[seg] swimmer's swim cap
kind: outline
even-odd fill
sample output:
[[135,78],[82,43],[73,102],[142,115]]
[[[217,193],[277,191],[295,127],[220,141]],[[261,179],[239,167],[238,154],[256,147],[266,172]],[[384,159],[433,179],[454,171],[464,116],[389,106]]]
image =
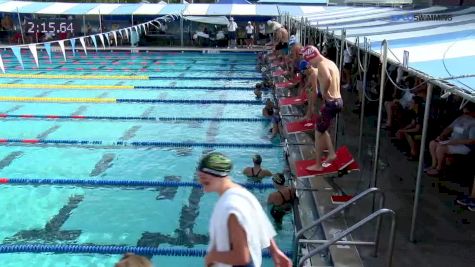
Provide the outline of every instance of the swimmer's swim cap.
[[272,177],[273,182],[279,185],[284,185],[285,183],[285,178],[283,174],[281,173],[275,173]]
[[259,154],[255,154],[252,159],[254,163],[259,164],[263,163],[262,162],[262,158]]
[[215,176],[220,177],[224,177],[228,176],[231,170],[233,165],[231,160],[223,154],[218,152],[212,152],[202,157],[199,163],[198,170],[205,173]]
[[301,60],[299,63],[299,70],[302,72],[306,71],[310,66],[310,63],[309,62],[305,60]]

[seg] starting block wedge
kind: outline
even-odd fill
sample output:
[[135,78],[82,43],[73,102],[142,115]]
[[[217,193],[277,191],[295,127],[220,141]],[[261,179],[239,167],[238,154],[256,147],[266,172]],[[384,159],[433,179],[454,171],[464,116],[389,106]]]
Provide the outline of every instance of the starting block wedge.
[[271,67],[278,67],[282,65],[282,62],[276,61],[275,61],[271,63]]
[[276,70],[278,71],[273,71],[272,74],[273,77],[279,77],[283,75],[287,75],[288,73],[288,71],[284,70]]
[[[327,166],[320,171],[311,171],[306,168],[316,163],[314,159],[310,160],[301,160],[295,162],[297,175],[298,178],[306,178],[316,176],[328,176],[335,175],[342,176],[348,173],[359,170],[359,166],[355,160],[346,146],[343,146],[336,150],[336,159]],[[322,158],[322,162],[324,162],[325,158]]]
[[284,89],[294,85],[295,84],[289,81],[284,81],[286,82],[281,82],[275,83],[275,87],[277,88],[281,88]]
[[318,118],[318,115],[315,114],[311,119],[293,122],[286,124],[286,129],[289,134],[292,133],[307,132],[312,131],[315,129],[315,125]]
[[307,101],[307,97],[297,96],[299,97],[293,97],[283,98],[279,100],[279,104],[280,106],[295,105],[302,105]]
[[332,203],[337,205],[346,203],[347,202],[352,199],[353,196],[349,195],[332,195],[331,198]]

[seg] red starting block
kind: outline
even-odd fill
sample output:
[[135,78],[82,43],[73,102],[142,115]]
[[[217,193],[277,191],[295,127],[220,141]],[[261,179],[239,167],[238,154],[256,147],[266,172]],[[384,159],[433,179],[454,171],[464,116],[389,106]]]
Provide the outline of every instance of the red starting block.
[[282,65],[282,62],[276,61],[275,61],[271,63],[271,67],[277,67]]
[[290,82],[295,83],[297,83],[301,81],[302,79],[303,78],[299,75],[297,75],[291,80],[290,81]]
[[351,200],[353,196],[349,195],[332,195],[331,198],[332,203],[337,205],[346,203],[347,201]]
[[311,119],[293,122],[286,124],[286,129],[288,133],[292,133],[305,132],[312,131],[315,129],[315,125],[318,118],[318,114],[314,114]]
[[300,96],[294,97],[283,98],[279,100],[279,104],[280,106],[293,105],[304,105],[308,98],[306,93],[307,92],[303,91]]
[[299,97],[293,97],[283,98],[279,100],[279,104],[280,106],[295,105],[302,105],[307,101],[307,97],[297,96]]
[[[298,178],[306,178],[314,176],[324,176],[335,175],[342,176],[350,172],[357,171],[359,170],[359,166],[353,158],[350,152],[346,146],[341,146],[336,152],[337,157],[329,166],[325,167],[320,171],[311,171],[306,169],[315,163],[315,159],[309,160],[301,160],[295,162],[297,175]],[[322,158],[322,162],[326,159]]]
[[277,88],[281,88],[284,89],[294,85],[293,83],[289,81],[284,81],[286,82],[281,82],[275,83],[275,87]]
[[272,76],[275,77],[279,77],[283,75],[287,75],[288,73],[288,71],[284,70],[279,70],[272,72]]

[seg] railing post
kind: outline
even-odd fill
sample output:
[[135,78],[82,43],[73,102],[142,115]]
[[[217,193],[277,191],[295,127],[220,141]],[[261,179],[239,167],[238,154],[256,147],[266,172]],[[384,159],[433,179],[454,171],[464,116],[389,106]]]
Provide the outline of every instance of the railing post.
[[[384,40],[382,44],[383,45],[382,58],[381,77],[380,79],[379,104],[377,122],[376,141],[374,154],[373,169],[372,177],[371,182],[371,187],[377,187],[377,175],[379,159],[380,141],[381,128],[382,114],[384,94],[386,76],[387,60],[387,53],[388,49],[386,40]],[[374,198],[373,200],[373,211],[374,209]]]

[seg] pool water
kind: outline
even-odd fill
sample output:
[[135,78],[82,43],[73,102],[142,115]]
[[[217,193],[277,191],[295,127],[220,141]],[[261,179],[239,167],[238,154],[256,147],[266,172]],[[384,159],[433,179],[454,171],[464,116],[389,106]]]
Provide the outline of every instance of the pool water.
[[[0,139],[86,140],[103,142],[92,146],[71,145],[4,143],[0,145],[0,177],[13,178],[45,178],[56,179],[178,181],[185,182],[196,181],[195,168],[200,156],[214,149],[197,146],[181,147],[144,146],[140,147],[112,145],[117,141],[136,142],[224,143],[238,145],[215,149],[231,157],[234,163],[233,179],[239,182],[249,182],[240,172],[244,167],[252,165],[251,155],[258,153],[263,156],[263,166],[273,172],[282,171],[284,164],[282,148],[278,146],[257,147],[261,144],[272,144],[268,137],[270,122],[262,119],[261,112],[263,105],[248,104],[92,103],[68,103],[18,102],[1,98],[6,96],[25,97],[100,98],[129,99],[255,100],[252,91],[259,74],[255,72],[255,54],[247,53],[212,54],[186,53],[133,53],[100,51],[86,56],[69,54],[67,63],[57,53],[49,64],[44,52],[40,52],[40,69],[36,67],[27,53],[23,55],[25,70],[19,70],[15,57],[7,53],[3,56],[8,74],[90,75],[117,75],[159,77],[155,80],[83,79],[9,78],[0,76],[0,114],[18,115],[94,116],[176,118],[178,120],[144,120],[0,118]],[[149,187],[46,185],[20,185],[0,184],[0,208],[3,212],[0,222],[0,239],[3,244],[54,244],[138,246],[205,249],[207,245],[209,217],[217,197],[213,194],[203,194],[202,189],[189,187]],[[121,255],[33,253],[0,253],[1,266],[112,266]],[[203,259],[196,257],[154,256],[150,258],[156,266],[203,266]],[[275,240],[283,250],[292,250],[293,223],[291,216],[286,216]],[[265,209],[267,196],[272,190],[251,189]],[[131,88],[109,90],[92,87],[101,85],[113,86],[126,85]],[[199,118],[244,118],[248,121],[203,120]],[[88,85],[88,90],[68,89],[67,85]],[[273,266],[271,259],[264,259],[264,266]],[[6,88],[1,84],[13,84],[16,88]],[[152,89],[138,89],[137,86],[148,86]],[[60,85],[52,90],[47,85]],[[184,121],[179,118],[197,118]],[[263,182],[271,183],[269,177]]]

